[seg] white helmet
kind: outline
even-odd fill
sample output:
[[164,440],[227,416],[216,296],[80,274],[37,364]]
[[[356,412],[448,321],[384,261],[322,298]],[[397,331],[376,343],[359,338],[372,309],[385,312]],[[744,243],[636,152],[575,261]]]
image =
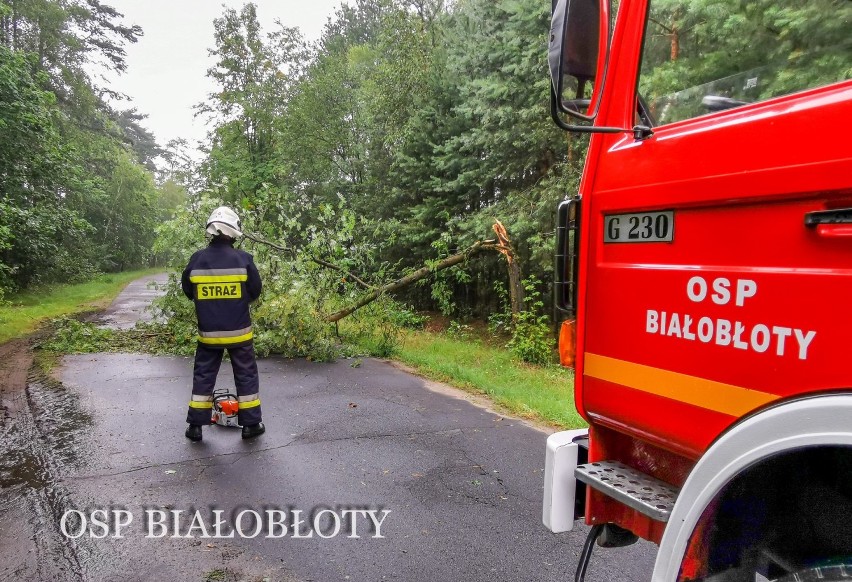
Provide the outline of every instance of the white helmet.
[[241,221],[235,211],[230,208],[225,206],[221,206],[214,210],[207,221],[206,232],[214,236],[219,234],[234,238],[242,237],[241,226]]

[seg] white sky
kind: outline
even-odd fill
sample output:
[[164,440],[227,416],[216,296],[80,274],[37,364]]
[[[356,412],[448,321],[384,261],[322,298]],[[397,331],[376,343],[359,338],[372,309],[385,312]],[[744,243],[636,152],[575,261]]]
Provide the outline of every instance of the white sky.
[[[137,43],[126,45],[128,69],[121,77],[110,77],[112,89],[127,94],[132,100],[132,106],[125,101],[117,105],[123,110],[135,105],[140,112],[149,116],[143,123],[156,137],[162,147],[172,138],[186,138],[191,145],[205,137],[206,130],[202,119],[194,120],[192,106],[204,100],[214,86],[206,77],[206,70],[215,63],[206,52],[213,47],[213,20],[222,14],[224,5],[239,10],[245,2],[239,0],[106,0],[105,4],[112,6],[125,15],[124,24],[137,24],[143,28],[144,34]],[[303,35],[309,41],[318,39],[326,22],[340,5],[341,0],[254,0],[263,33],[272,32],[276,18],[287,26],[300,28]]]

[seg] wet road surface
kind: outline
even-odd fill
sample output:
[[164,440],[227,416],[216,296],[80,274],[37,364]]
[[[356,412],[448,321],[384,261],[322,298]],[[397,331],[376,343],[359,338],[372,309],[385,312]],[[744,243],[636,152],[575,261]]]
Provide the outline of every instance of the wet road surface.
[[[66,356],[59,382],[31,382],[8,409],[1,432],[6,452],[0,468],[0,580],[306,580],[518,581],[571,579],[587,528],[554,536],[541,526],[541,490],[546,433],[457,397],[457,392],[406,373],[380,360],[343,360],[330,364],[272,358],[259,361],[264,419],[268,432],[255,441],[242,441],[238,429],[206,426],[202,443],[191,443],[182,436],[192,373],[192,359],[125,354]],[[642,542],[625,549],[596,551],[586,580],[597,582],[648,580],[656,548]],[[73,509],[88,517],[99,508],[134,518],[120,537],[90,538],[73,512],[66,522],[67,533],[81,536],[71,540],[61,532],[62,517]],[[252,519],[242,522],[242,537],[210,539],[218,515],[224,523],[219,533],[232,531],[241,511],[266,515],[265,510],[283,511],[287,535],[272,539],[266,526],[255,538]],[[155,518],[178,515],[177,527],[150,526],[146,510]],[[343,513],[348,509],[370,510],[378,518],[387,510],[378,532],[365,513]],[[291,522],[302,511],[300,535],[315,534],[310,538],[294,538]],[[219,376],[220,385],[234,386],[227,360]],[[315,532],[311,516],[326,510]],[[201,523],[190,529],[196,509]]]
[[139,321],[150,321],[153,314],[146,308],[154,298],[161,294],[161,289],[158,285],[164,285],[168,279],[167,274],[162,273],[143,277],[130,283],[108,308],[98,315],[97,319],[102,325],[116,329],[130,329]]

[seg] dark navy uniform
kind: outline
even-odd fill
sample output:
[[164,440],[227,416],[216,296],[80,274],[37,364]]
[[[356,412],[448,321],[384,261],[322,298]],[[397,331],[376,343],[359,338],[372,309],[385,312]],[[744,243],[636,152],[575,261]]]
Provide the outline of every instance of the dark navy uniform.
[[253,338],[249,308],[250,303],[259,297],[263,285],[251,254],[232,247],[233,243],[221,237],[215,237],[209,246],[193,254],[182,276],[182,288],[187,297],[195,302],[199,333],[196,351],[192,394],[187,419],[190,425],[210,425],[213,391],[225,348],[229,350],[239,404],[238,421],[243,426],[255,425],[262,421],[259,394],[259,380],[253,345]]

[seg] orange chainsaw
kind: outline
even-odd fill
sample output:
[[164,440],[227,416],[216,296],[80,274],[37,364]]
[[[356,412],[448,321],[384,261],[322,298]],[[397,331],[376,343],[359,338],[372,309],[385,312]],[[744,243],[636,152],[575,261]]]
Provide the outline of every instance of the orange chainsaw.
[[223,391],[215,391],[213,397],[213,403],[211,420],[211,424],[215,424],[228,427],[241,427],[238,421],[238,413],[239,405],[237,396],[229,392]]

